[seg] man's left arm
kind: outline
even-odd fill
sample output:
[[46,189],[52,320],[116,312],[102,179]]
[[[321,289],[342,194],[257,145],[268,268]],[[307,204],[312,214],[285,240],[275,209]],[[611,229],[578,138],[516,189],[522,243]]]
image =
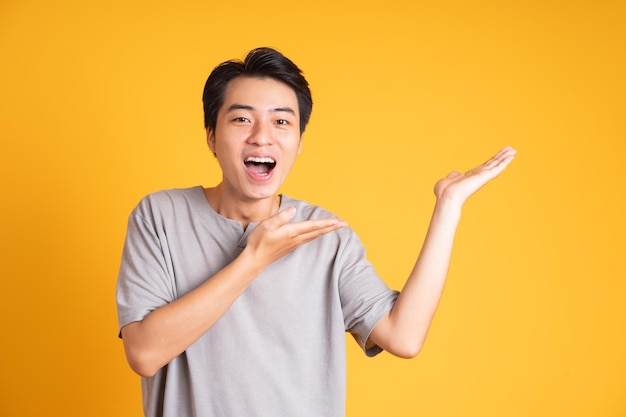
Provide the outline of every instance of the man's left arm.
[[453,172],[435,184],[436,203],[425,240],[414,267],[392,310],[378,322],[370,335],[368,343],[375,344],[394,355],[405,358],[415,357],[422,347],[442,293],[448,270],[454,238],[464,202],[474,193],[489,181],[499,175],[513,159],[516,152],[512,147],[506,147],[485,163],[465,173]]

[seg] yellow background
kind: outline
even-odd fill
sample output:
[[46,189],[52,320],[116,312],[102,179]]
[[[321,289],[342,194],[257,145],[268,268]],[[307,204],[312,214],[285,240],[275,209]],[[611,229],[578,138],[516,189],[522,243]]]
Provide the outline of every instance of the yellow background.
[[449,171],[471,168],[508,143],[520,150],[509,170],[468,202],[458,234],[448,284],[424,351],[410,362],[384,355],[368,360],[349,342],[347,416],[626,416],[625,266],[624,262],[626,66],[625,6],[622,1],[438,2],[389,0],[365,1],[169,1],[67,1],[1,0],[0,5],[1,279],[0,416],[140,416],[141,410],[139,379],[126,365],[117,331],[114,290],[127,216],[140,197],[157,189],[217,184],[220,170],[204,143],[201,102],[202,86],[213,65],[263,45],[278,47],[305,71],[313,90],[315,104],[302,155],[283,191],[330,209],[349,221],[365,242],[369,256],[390,287],[400,288],[413,263],[432,210],[432,184]]

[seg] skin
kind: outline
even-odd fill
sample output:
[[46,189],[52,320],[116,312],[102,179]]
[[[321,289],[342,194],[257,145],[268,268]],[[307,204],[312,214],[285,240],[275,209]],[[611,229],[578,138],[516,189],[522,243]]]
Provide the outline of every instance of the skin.
[[[296,93],[289,86],[270,78],[261,78],[240,77],[231,81],[227,87],[224,104],[219,112],[215,131],[207,130],[207,143],[218,159],[223,174],[222,181],[217,187],[205,190],[209,203],[223,216],[241,221],[244,229],[250,221],[261,221],[275,213],[279,205],[278,190],[285,180],[301,150],[302,142],[299,127],[299,114]],[[277,161],[276,166],[267,177],[262,178],[252,175],[243,162],[249,156],[260,157],[270,157]]]
[[[277,212],[281,199],[277,193],[300,153],[302,140],[299,130],[299,114],[296,96],[290,87],[272,79],[240,77],[228,83],[224,104],[219,112],[215,130],[207,129],[207,143],[216,156],[223,172],[223,179],[216,187],[204,189],[208,202],[221,215],[241,222],[243,230],[252,222],[261,221],[249,236],[247,246],[234,261],[193,291],[149,314],[144,320],[128,324],[122,330],[125,351],[131,368],[140,375],[149,377],[185,350],[214,325],[250,284],[267,266],[298,247],[320,236],[346,226],[345,222],[337,219],[291,222],[296,213],[294,207]],[[376,344],[394,355],[407,358],[415,356],[422,347],[445,283],[454,236],[464,202],[487,182],[501,173],[514,157],[516,151],[508,146],[483,164],[465,173],[452,172],[435,185],[436,202],[429,229],[417,261],[392,311],[382,318],[371,333],[368,344]],[[248,156],[272,157],[277,165],[268,176],[260,176],[252,173],[243,162]]]

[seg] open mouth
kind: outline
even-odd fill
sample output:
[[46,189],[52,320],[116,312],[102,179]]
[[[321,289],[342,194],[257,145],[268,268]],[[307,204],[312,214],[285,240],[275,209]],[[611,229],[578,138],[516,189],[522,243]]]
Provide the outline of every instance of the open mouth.
[[266,176],[274,169],[276,165],[276,161],[272,158],[268,157],[247,157],[244,162],[249,171],[254,174],[261,177]]

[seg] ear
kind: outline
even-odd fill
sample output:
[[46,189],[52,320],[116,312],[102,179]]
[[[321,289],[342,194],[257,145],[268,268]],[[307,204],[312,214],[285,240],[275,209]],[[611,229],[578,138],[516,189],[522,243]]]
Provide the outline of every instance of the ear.
[[206,130],[207,144],[214,155],[216,156],[216,147],[215,132],[211,128],[207,128]]
[[302,141],[302,136],[300,136],[300,138],[297,154],[300,155],[302,149],[303,139]]

